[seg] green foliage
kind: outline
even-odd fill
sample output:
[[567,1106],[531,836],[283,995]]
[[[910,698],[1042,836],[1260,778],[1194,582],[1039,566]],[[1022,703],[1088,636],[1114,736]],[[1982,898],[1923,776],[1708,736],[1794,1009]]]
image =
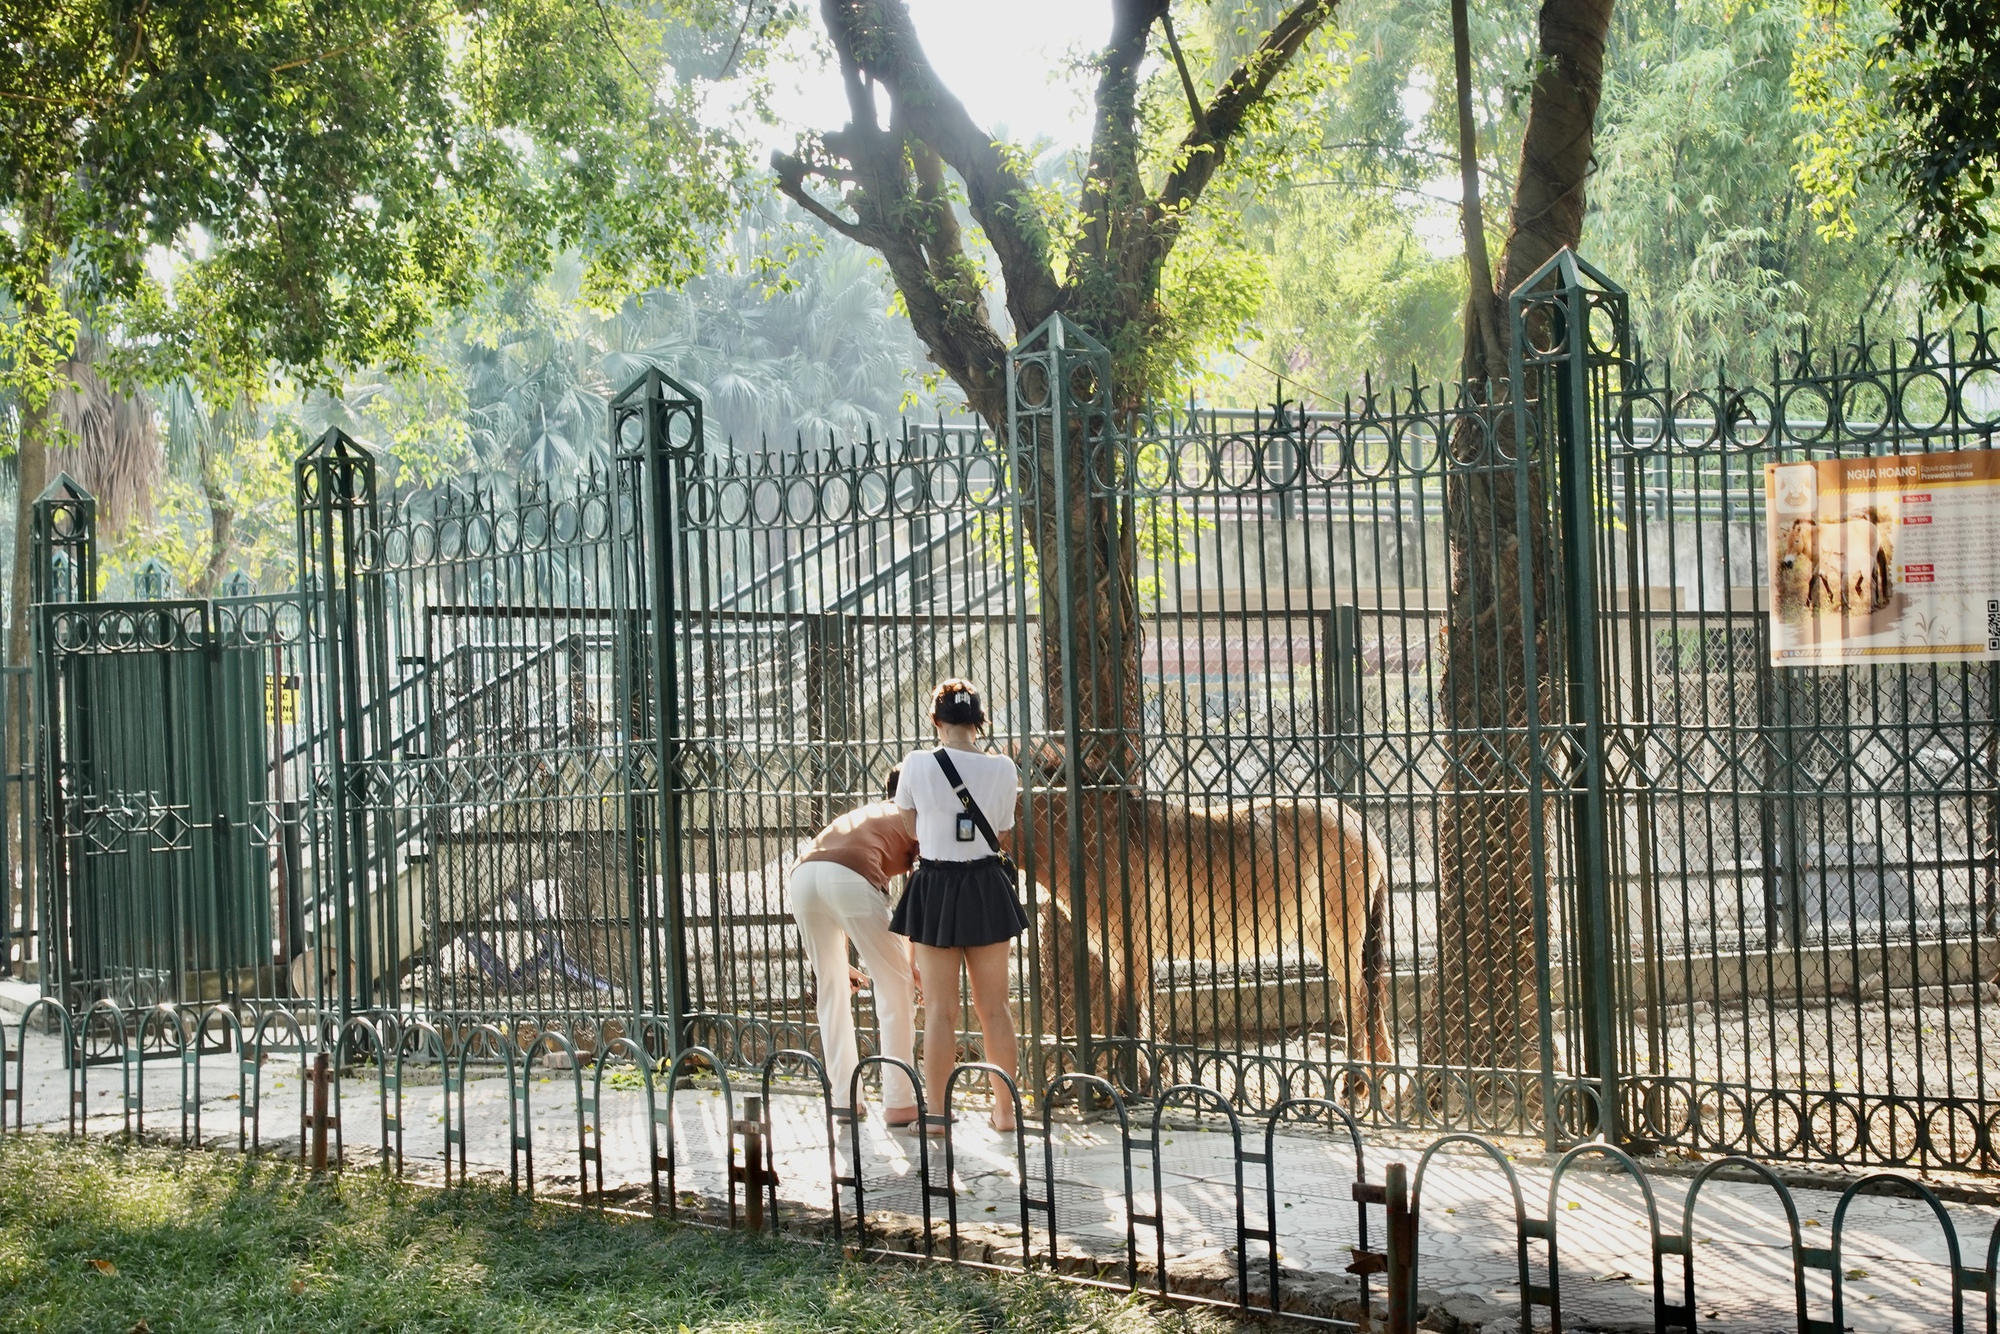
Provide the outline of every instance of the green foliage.
[[[675,78],[670,37],[735,19],[717,0],[676,0],[670,5],[507,0],[468,9],[434,0],[65,0],[5,7],[0,34],[12,56],[0,93],[0,206],[15,224],[0,237],[0,277],[22,315],[9,337],[15,387],[42,395],[46,349],[65,346],[52,324],[58,286],[89,311],[111,313],[154,374],[196,374],[208,388],[256,379],[271,362],[323,382],[342,367],[403,364],[441,314],[470,303],[491,275],[535,275],[568,250],[585,255],[584,295],[607,305],[638,285],[679,282],[701,266],[708,230],[729,211],[731,185],[747,168],[740,145],[696,119],[699,85]],[[744,45],[753,54],[792,20],[780,7]],[[168,273],[147,257],[158,246],[172,257]]]
[[2000,128],[2000,4],[1992,0],[1901,0],[1888,44],[1899,57],[1892,84],[1899,131],[1892,158],[1896,176],[1915,211],[1909,227],[1918,251],[1938,267],[1938,290],[1946,299],[1981,300],[2000,283]]
[[[1888,245],[1906,213],[1901,196],[1885,182],[1845,169],[1835,141],[1862,132],[1850,114],[1888,86],[1860,55],[1893,20],[1880,0],[1848,5],[1840,44],[1822,44],[1818,0],[1629,0],[1618,5],[1609,47],[1582,251],[1630,291],[1641,346],[1692,371],[1760,363],[1808,329],[1847,331],[1859,317],[1917,298],[1927,268]],[[1424,380],[1454,377],[1467,279],[1458,241],[1456,135],[1451,102],[1431,91],[1451,88],[1449,26],[1443,8],[1400,0],[1363,0],[1344,10],[1346,70],[1318,93],[1321,133],[1292,170],[1298,186],[1274,193],[1245,229],[1265,257],[1270,288],[1228,390],[1236,401],[1269,394],[1276,375],[1338,401],[1370,372],[1402,382],[1413,365]],[[1476,123],[1488,227],[1503,228],[1522,133],[1530,35],[1513,10],[1477,2],[1471,8]],[[1816,175],[1795,173],[1801,144],[1824,147]]]
[[[1271,396],[1278,376],[1330,407],[1361,387],[1364,374],[1404,383],[1414,365],[1423,379],[1450,378],[1457,365],[1466,280],[1457,237],[1455,110],[1432,90],[1451,87],[1450,23],[1447,8],[1409,0],[1360,0],[1340,12],[1345,29],[1328,58],[1336,65],[1296,115],[1313,127],[1312,136],[1299,140],[1284,185],[1260,203],[1248,230],[1269,269],[1270,296],[1255,320],[1255,335],[1238,341],[1225,397],[1249,403]],[[1489,222],[1503,217],[1521,116],[1530,29],[1514,8],[1474,3],[1470,15],[1475,57],[1476,120]]]
[[1809,0],[1801,17],[1790,78],[1795,107],[1806,123],[1797,139],[1801,157],[1794,171],[1810,197],[1811,210],[1825,239],[1848,239],[1857,234],[1852,205],[1860,193],[1866,158],[1878,155],[1886,144],[1889,129],[1879,53],[1891,20],[1886,10],[1875,6],[1850,14],[1839,0]]
[[2000,181],[2000,9],[1992,0],[1899,0],[1888,6],[1843,0],[1808,0],[1793,81],[1799,112],[1809,120],[1797,172],[1828,237],[1856,236],[1855,200],[1870,184],[1889,187],[1907,208],[1895,238],[1927,266],[1932,294],[1944,301],[1978,301],[2000,281],[1995,190]]
[[[289,589],[296,581],[293,462],[309,441],[293,419],[275,412],[267,412],[219,445],[198,471],[172,470],[155,491],[151,512],[140,516],[100,551],[106,586],[115,593],[148,558],[165,563],[183,592],[196,589],[213,558],[223,574],[240,569],[260,591]],[[213,547],[213,504],[225,504],[233,517],[227,549],[216,559]]]
[[[799,248],[784,217],[758,214],[736,230],[717,267],[678,290],[655,289],[630,298],[609,314],[595,309],[582,296],[583,264],[568,257],[547,278],[513,283],[427,337],[403,370],[372,368],[344,378],[337,391],[269,388],[263,397],[214,395],[183,377],[158,395],[172,467],[151,508],[107,553],[107,576],[115,581],[155,556],[189,589],[214,559],[211,497],[235,515],[221,567],[245,569],[263,589],[287,588],[293,576],[291,461],[313,440],[334,425],[386,453],[389,489],[427,489],[475,476],[494,483],[526,478],[560,486],[608,463],[608,399],[648,367],[659,366],[701,392],[715,449],[892,434],[899,414],[935,408],[912,368],[921,352],[907,324],[889,316],[890,291],[878,264],[845,239]],[[760,260],[773,256],[787,260],[780,279]]]
[[[1627,7],[1600,116],[1600,171],[1594,178],[1584,244],[1591,258],[1630,290],[1642,345],[1691,372],[1706,373],[1724,361],[1740,371],[1797,342],[1803,329],[1845,331],[1887,302],[1916,294],[1919,268],[1882,243],[1895,228],[1900,204],[1891,190],[1851,180],[1839,207],[1840,226],[1827,227],[1826,197],[1814,195],[1813,173],[1794,173],[1796,145],[1810,143],[1826,123],[1799,103],[1801,87],[1834,84],[1854,74],[1799,44],[1814,0],[1696,0],[1686,4]],[[1879,8],[1856,21],[1883,22]]]
[[338,399],[315,392],[302,405],[308,435],[337,424],[358,438],[383,443],[397,462],[396,484],[427,486],[461,475],[562,481],[608,463],[608,400],[649,367],[661,367],[701,394],[712,447],[721,449],[848,441],[892,431],[898,415],[933,406],[914,368],[922,353],[906,322],[891,316],[892,292],[878,262],[843,237],[805,245],[787,214],[754,212],[718,244],[712,269],[678,288],[657,288],[634,295],[607,313],[584,297],[582,265],[566,259],[546,278],[513,283],[428,338],[412,371],[372,371],[349,379]]
[[[1152,319],[1117,330],[1109,343],[1119,384],[1141,386],[1140,398],[1170,401],[1181,387],[1204,379],[1207,362],[1217,351],[1235,346],[1251,333],[1277,278],[1254,228],[1263,216],[1259,201],[1297,181],[1312,165],[1311,149],[1320,137],[1320,107],[1340,89],[1351,66],[1346,50],[1350,36],[1336,27],[1324,30],[1287,62],[1265,97],[1253,104],[1220,169],[1195,207],[1174,220],[1181,233],[1164,266]],[[1184,17],[1179,39],[1199,96],[1211,97],[1218,82],[1252,54],[1257,40],[1292,7],[1272,0],[1205,0]],[[1193,113],[1178,69],[1162,60],[1140,90],[1140,169],[1149,186],[1186,161],[1182,143],[1193,127]],[[1078,218],[1067,213],[1053,233],[1073,243]],[[1061,247],[1056,272],[1065,276],[1071,261]]]
[[302,1328],[328,1332],[451,1330],[762,1332],[769,1334],[966,1334],[989,1329],[1070,1331],[1074,1334],[1221,1334],[1215,1317],[1148,1310],[1134,1299],[1068,1287],[1044,1278],[980,1278],[936,1268],[858,1265],[813,1245],[645,1223],[510,1199],[497,1190],[426,1191],[358,1171],[317,1187],[292,1168],[224,1158],[65,1143],[31,1136],[0,1139],[0,1292],[6,1292],[6,1327],[21,1334],[148,1328],[185,1334]]
[[1319,406],[1331,406],[1349,391],[1358,392],[1366,375],[1398,374],[1416,365],[1432,376],[1446,371],[1456,356],[1465,289],[1465,266],[1455,255],[1441,255],[1412,226],[1409,214],[1383,193],[1316,188],[1284,194],[1273,208],[1269,237],[1270,295],[1258,316],[1264,338],[1227,385],[1229,402],[1253,403],[1272,394],[1277,376],[1319,395]]

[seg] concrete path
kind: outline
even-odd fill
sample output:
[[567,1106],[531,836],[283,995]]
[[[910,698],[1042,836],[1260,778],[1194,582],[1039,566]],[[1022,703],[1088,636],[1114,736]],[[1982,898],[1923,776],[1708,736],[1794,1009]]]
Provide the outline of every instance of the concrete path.
[[[1038,1120],[1026,1140],[1029,1195],[1053,1199],[1056,1243],[1064,1255],[1090,1254],[1122,1277],[1129,1215],[1161,1217],[1161,1227],[1131,1225],[1142,1265],[1152,1266],[1163,1242],[1174,1286],[1209,1291],[1234,1283],[1238,1242],[1238,1144],[1223,1118],[1174,1114],[1154,1148],[1122,1152],[1115,1121],[1056,1122],[1045,1154]],[[1511,1145],[1527,1217],[1552,1217],[1565,1328],[1651,1328],[1653,1291],[1645,1186],[1598,1156],[1569,1170],[1550,1210],[1551,1163],[1535,1148]],[[1493,1334],[1519,1328],[1516,1209],[1505,1168],[1472,1145],[1447,1145],[1423,1174],[1419,1214],[1420,1285],[1447,1309]],[[1361,1234],[1352,1143],[1314,1126],[1291,1126],[1271,1138],[1271,1165],[1242,1163],[1244,1223],[1263,1229],[1275,1195],[1278,1247],[1287,1294],[1345,1270]],[[1701,1329],[1744,1331],[1792,1329],[1791,1233],[1778,1194],[1766,1185],[1717,1180],[1704,1186],[1690,1232]],[[1868,1196],[1852,1202],[1839,1239],[1848,1326],[1858,1331],[1949,1330],[1952,1286],[1947,1238],[1925,1202]],[[1022,1180],[1014,1146],[968,1107],[952,1130],[953,1190],[966,1243],[1020,1255]],[[884,1126],[878,1113],[860,1125],[860,1173],[871,1223],[880,1235],[920,1215],[926,1154],[931,1181],[945,1181],[943,1144]],[[770,1112],[781,1210],[823,1216],[832,1206],[826,1123],[817,1094],[780,1087]],[[538,1194],[576,1194],[580,1170],[575,1082],[569,1071],[537,1070],[528,1080],[523,1162]],[[609,1073],[601,1107],[584,1117],[590,1147],[602,1142],[604,1186],[635,1203],[650,1199],[648,1114],[638,1077],[630,1069]],[[673,1101],[674,1187],[689,1201],[723,1199],[731,1100],[711,1077]],[[473,1175],[507,1180],[510,1172],[509,1081],[491,1070],[475,1070],[465,1095],[466,1162]],[[405,1077],[401,1116],[404,1171],[440,1178],[446,1141],[444,1088],[434,1067]],[[69,1084],[56,1038],[29,1034],[20,1112],[30,1129],[65,1129]],[[297,1057],[273,1057],[263,1070],[261,1134],[266,1147],[296,1153],[302,1084]],[[378,1161],[382,1086],[368,1076],[340,1080],[342,1131],[349,1165]],[[224,1055],[203,1060],[199,1135],[214,1148],[236,1144],[238,1062]],[[136,1114],[149,1137],[182,1135],[181,1064],[146,1061]],[[113,1134],[126,1126],[123,1068],[112,1063],[85,1070],[87,1131]],[[1966,1266],[1984,1269],[2000,1208],[1947,1205]],[[1830,1190],[1793,1190],[1804,1247],[1831,1248],[1838,1195]],[[1655,1167],[1648,1174],[1662,1234],[1680,1235],[1690,1176]],[[1364,1150],[1367,1180],[1379,1183],[1389,1161],[1408,1163],[1413,1179],[1426,1139],[1369,1133]],[[1808,1274],[1809,1313],[1831,1317],[1830,1275]],[[1034,1254],[1050,1253],[1049,1219],[1038,1211],[1027,1219]],[[1534,1240],[1530,1283],[1546,1286],[1549,1248]],[[1681,1300],[1681,1258],[1665,1258],[1668,1301]],[[1265,1246],[1248,1243],[1255,1290],[1264,1292]],[[1970,1295],[1966,1328],[1985,1329],[1984,1295]],[[935,1243],[947,1247],[946,1202],[933,1200]],[[1245,1122],[1243,1148],[1263,1152],[1263,1121]],[[1383,1210],[1368,1208],[1369,1245],[1382,1248]],[[739,1077],[732,1087],[735,1115],[756,1083]],[[838,1170],[852,1174],[854,1152],[843,1138]],[[854,1203],[851,1190],[841,1200],[851,1240]],[[1149,1110],[1133,1134],[1152,1135]]]

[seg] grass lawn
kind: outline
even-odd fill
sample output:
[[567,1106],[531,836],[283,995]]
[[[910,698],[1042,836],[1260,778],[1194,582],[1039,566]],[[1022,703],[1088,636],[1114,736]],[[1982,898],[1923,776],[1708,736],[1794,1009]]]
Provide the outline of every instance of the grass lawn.
[[609,1331],[684,1334],[814,1331],[1041,1331],[1081,1334],[1216,1334],[1229,1324],[1206,1314],[1157,1311],[1131,1301],[1038,1278],[993,1278],[937,1268],[848,1264],[819,1248],[526,1204],[482,1187],[450,1194],[392,1183],[360,1170],[315,1188],[291,1168],[211,1155],[8,1136],[0,1140],[0,1327],[9,1334],[90,1332],[291,1331]]

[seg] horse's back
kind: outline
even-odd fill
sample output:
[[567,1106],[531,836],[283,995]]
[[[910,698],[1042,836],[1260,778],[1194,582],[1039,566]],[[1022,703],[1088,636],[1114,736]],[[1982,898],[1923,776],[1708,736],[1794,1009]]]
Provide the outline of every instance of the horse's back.
[[1243,948],[1256,936],[1259,949],[1303,940],[1317,949],[1331,935],[1346,948],[1354,948],[1367,917],[1370,893],[1385,868],[1376,844],[1357,813],[1335,798],[1257,798],[1210,802],[1149,801],[1140,854],[1157,921],[1174,923],[1174,936],[1185,939],[1219,934]]

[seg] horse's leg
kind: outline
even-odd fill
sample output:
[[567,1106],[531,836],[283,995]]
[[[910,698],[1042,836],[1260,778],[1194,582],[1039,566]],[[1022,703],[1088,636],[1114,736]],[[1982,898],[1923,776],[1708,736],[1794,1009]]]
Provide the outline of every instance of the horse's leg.
[[[1387,930],[1388,897],[1386,853],[1357,817],[1344,810],[1339,830],[1344,914],[1348,928],[1346,944],[1348,994],[1351,1015],[1349,1049],[1350,1061],[1357,1056],[1376,1067],[1394,1060],[1387,1030],[1387,989],[1389,974]],[[1367,1101],[1369,1080],[1358,1076],[1349,1080],[1349,1102]],[[1358,1026],[1359,1043],[1352,1036]]]

